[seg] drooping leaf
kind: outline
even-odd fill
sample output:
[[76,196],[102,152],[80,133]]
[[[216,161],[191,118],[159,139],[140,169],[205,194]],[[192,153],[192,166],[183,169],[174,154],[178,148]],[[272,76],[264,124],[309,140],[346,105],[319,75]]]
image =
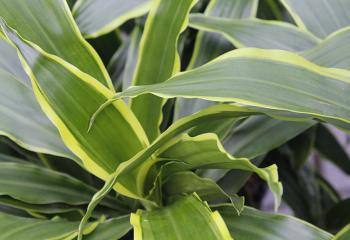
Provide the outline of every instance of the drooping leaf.
[[350,6],[348,0],[310,0],[306,1],[290,0],[280,0],[281,2],[286,8],[291,15],[293,19],[299,27],[303,29],[308,30],[316,35],[321,38],[325,38],[326,37],[333,32],[339,29],[350,25],[350,16],[347,11]]
[[[118,102],[109,109],[99,120],[88,133],[89,120],[91,115],[98,107],[102,103],[112,95],[110,91],[100,83],[90,76],[82,72],[63,60],[53,55],[48,54],[38,47],[20,37],[11,29],[2,22],[1,26],[7,37],[16,46],[25,66],[27,72],[31,78],[35,94],[42,108],[59,130],[62,138],[65,143],[83,162],[85,167],[95,175],[103,179],[107,179],[109,174],[115,170],[120,163],[129,159],[148,144],[148,140],[144,133],[142,128],[132,113],[125,105],[122,101]],[[133,195],[123,189],[124,194]],[[124,146],[118,148],[115,146]]]
[[107,33],[117,28],[128,20],[138,17],[148,12],[152,4],[152,0],[127,0],[129,1],[121,0],[78,0],[74,6],[73,11],[73,15],[78,26],[84,37],[89,38],[93,38]]
[[310,34],[288,23],[278,21],[254,19],[231,19],[205,16],[202,14],[192,14],[190,17],[190,26],[197,29],[211,32],[222,33],[232,44],[238,48],[247,47],[252,47],[268,49],[276,49],[292,51],[303,51],[315,46],[317,44],[318,40]]
[[131,218],[131,222],[134,227],[134,238],[139,240],[144,239],[150,240],[155,239],[166,239],[170,240],[183,239],[192,239],[196,240],[205,239],[216,239],[225,240],[232,239],[223,220],[218,212],[212,212],[206,203],[202,202],[195,194],[181,199],[169,206],[153,211],[143,211],[139,210],[136,214],[132,214]]
[[[96,190],[93,188],[74,178],[64,174],[31,164],[25,164],[6,162],[0,162],[0,195],[7,195],[13,198],[27,203],[36,204],[43,204],[64,203],[74,205],[80,205],[89,203],[90,200]],[[108,198],[102,204],[102,205],[123,211],[124,205],[118,201]]]
[[[350,84],[350,73],[345,70],[325,68],[316,65],[293,53],[277,50],[269,50],[244,48],[232,51],[201,67],[175,76],[166,82],[145,86],[135,86],[117,95],[109,101],[126,96],[134,97],[141,94],[152,93],[165,98],[177,97],[198,98],[215,101],[231,101],[250,106],[274,114],[283,112],[287,115],[310,115],[339,125],[343,128],[347,127],[350,120],[350,112],[347,106],[349,99],[347,94]],[[109,102],[100,108],[108,106]]]
[[[180,59],[177,50],[177,41],[180,34],[185,28],[187,24],[189,12],[192,7],[196,2],[196,0],[173,0],[163,1],[157,0],[152,7],[147,19],[144,32],[141,40],[139,56],[132,84],[135,85],[145,85],[163,82],[180,70]],[[147,95],[131,100],[131,107],[136,116],[140,121],[151,141],[155,139],[159,134],[159,126],[161,122],[163,100],[155,96]]]
[[236,214],[231,206],[220,206],[213,209],[218,210],[226,223],[232,236],[236,240],[249,240],[254,239],[265,240],[293,240],[297,239],[310,240],[332,240],[332,235],[306,222],[290,216],[279,214],[265,213],[247,206],[239,216]]
[[36,44],[49,53],[57,56],[72,64],[84,72],[90,75],[111,89],[113,89],[113,85],[101,60],[95,51],[83,38],[71,14],[68,6],[65,0],[25,0],[27,1],[17,0],[10,1],[4,0],[0,0],[0,16],[24,38]]

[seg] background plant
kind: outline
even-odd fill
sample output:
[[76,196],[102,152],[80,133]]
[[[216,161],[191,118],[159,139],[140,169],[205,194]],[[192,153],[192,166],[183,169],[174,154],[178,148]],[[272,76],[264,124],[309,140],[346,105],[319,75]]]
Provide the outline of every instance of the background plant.
[[[0,112],[1,151],[0,162],[0,239],[131,239],[232,239],[346,239],[348,233],[348,200],[341,199],[332,187],[307,160],[315,150],[332,161],[346,173],[350,173],[348,156],[326,125],[331,124],[347,133],[350,120],[348,89],[349,85],[348,27],[350,20],[347,11],[350,7],[346,1],[310,0],[303,2],[291,0],[272,1],[242,0],[173,0],[109,0],[66,1],[62,0],[0,0],[1,31],[0,52]],[[312,223],[316,227],[294,217],[257,211],[266,186],[273,192],[276,210],[282,198],[282,181],[284,189],[283,200],[292,208],[296,216]]]

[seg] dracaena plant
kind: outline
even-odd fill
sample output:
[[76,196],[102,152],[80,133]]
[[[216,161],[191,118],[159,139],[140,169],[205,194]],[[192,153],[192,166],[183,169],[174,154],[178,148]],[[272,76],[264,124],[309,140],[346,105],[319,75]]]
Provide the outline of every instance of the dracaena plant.
[[[265,182],[273,195],[276,211],[280,204],[283,190],[275,164],[258,167],[263,160],[274,159],[281,167],[282,180],[287,184],[285,200],[300,217],[323,227],[314,217],[303,216],[302,205],[295,202],[301,195],[291,191],[296,182],[292,178],[303,173],[316,176],[317,180],[302,179],[322,189],[326,205],[338,211],[343,204],[324,179],[308,168],[305,161],[314,147],[348,173],[347,154],[321,123],[329,123],[345,131],[349,130],[350,116],[348,91],[350,84],[348,44],[350,17],[346,12],[350,7],[346,1],[287,0],[262,2],[258,10],[258,0],[215,0],[207,1],[185,0],[80,0],[76,1],[54,0],[0,0],[0,113],[0,133],[4,136],[0,146],[0,239],[100,239],[305,239],[347,239],[348,226],[335,236],[311,224],[290,216],[263,212],[245,205],[243,197],[237,194],[252,172]],[[258,19],[259,13],[262,17],[272,15],[280,21]],[[327,147],[328,142],[339,150],[336,154]],[[199,30],[196,38],[189,27]],[[331,230],[339,230],[340,224]]]

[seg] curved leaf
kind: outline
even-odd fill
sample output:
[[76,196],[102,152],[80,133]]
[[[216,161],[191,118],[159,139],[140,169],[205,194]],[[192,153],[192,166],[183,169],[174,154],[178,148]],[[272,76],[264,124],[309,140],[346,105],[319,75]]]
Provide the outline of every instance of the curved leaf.
[[318,40],[310,34],[288,23],[278,21],[254,19],[230,19],[205,16],[201,14],[191,14],[190,19],[190,26],[200,30],[221,33],[235,46],[238,48],[247,47],[252,47],[268,49],[276,49],[292,51],[303,51],[315,46],[317,44]]
[[[12,30],[2,23],[2,27],[7,36],[17,48],[20,56],[25,65],[25,69],[31,78],[33,86],[34,92],[42,108],[59,130],[62,138],[65,143],[83,162],[85,167],[95,175],[103,179],[107,179],[109,174],[115,170],[120,163],[129,159],[136,153],[149,144],[142,128],[130,110],[120,101],[111,107],[105,115],[99,119],[98,123],[88,132],[89,119],[91,114],[97,109],[99,105],[111,96],[112,92],[90,76],[84,73],[56,56],[48,54],[35,45],[21,38]],[[118,189],[125,194],[133,195],[120,186]],[[123,146],[123,148],[116,148],[116,146]]]
[[131,222],[134,227],[134,238],[138,240],[145,239],[149,240],[156,239],[166,239],[170,240],[183,239],[191,239],[195,240],[208,239],[212,239],[225,240],[232,239],[223,220],[218,212],[212,212],[205,202],[204,204],[195,194],[181,199],[169,206],[153,211],[143,211],[139,210],[136,214],[131,214]]
[[33,42],[38,45],[48,53],[56,55],[77,67],[84,72],[89,74],[112,90],[114,89],[111,81],[105,68],[101,60],[95,51],[83,38],[80,33],[76,24],[73,19],[68,6],[65,0],[28,0],[24,1],[20,0],[0,0],[0,16],[12,27],[18,31],[21,36],[28,40]]
[[74,6],[73,11],[73,15],[78,26],[83,35],[87,38],[94,38],[112,31],[117,28],[128,20],[134,18],[138,17],[144,14],[149,11],[152,1],[150,0],[127,0],[129,1],[121,0],[78,0]]
[[[190,169],[237,169],[256,173],[261,178],[266,181],[275,198],[275,209],[279,208],[282,194],[282,186],[278,179],[278,174],[276,166],[273,165],[265,168],[258,168],[247,159],[245,158],[236,158],[227,153],[219,141],[215,134],[208,133],[196,136],[197,137],[190,137],[185,135],[173,140],[158,150],[157,155],[160,159],[175,160],[186,164],[181,170]],[[167,171],[172,172],[172,169]],[[173,169],[177,171],[179,169]]]
[[289,52],[274,50],[252,49],[246,48],[232,51],[199,68],[179,74],[165,82],[147,86],[134,86],[119,94],[104,104],[101,108],[107,106],[114,99],[127,96],[133,97],[141,94],[152,93],[165,98],[175,97],[198,98],[215,101],[231,101],[250,106],[275,114],[284,112],[288,115],[311,116],[329,121],[342,127],[347,127],[350,120],[350,111],[348,107],[349,99],[348,90],[350,86],[350,73],[345,70],[324,68],[307,61],[301,57]]
[[246,240],[250,239],[269,240],[293,240],[297,239],[310,240],[332,240],[332,235],[308,223],[293,217],[285,215],[266,213],[247,207],[243,211],[239,216],[235,214],[234,209],[230,206],[221,206],[213,208],[220,212],[230,231],[235,240]]
[[[185,28],[187,24],[189,12],[192,7],[197,0],[170,0],[166,1],[156,0],[148,16],[143,35],[141,39],[139,56],[132,84],[135,85],[145,85],[162,82],[164,81],[180,70],[180,59],[177,50],[177,43],[179,35]],[[136,116],[140,121],[151,142],[160,134],[159,127],[161,121],[163,100],[155,96],[148,95],[133,99],[131,102],[131,107]]]

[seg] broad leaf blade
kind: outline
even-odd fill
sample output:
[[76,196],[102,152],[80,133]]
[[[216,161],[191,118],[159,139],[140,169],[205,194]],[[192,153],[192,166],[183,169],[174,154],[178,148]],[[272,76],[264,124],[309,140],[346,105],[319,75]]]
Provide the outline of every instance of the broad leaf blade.
[[83,35],[88,38],[93,38],[107,33],[117,28],[125,22],[130,19],[135,18],[144,14],[150,9],[152,0],[127,0],[129,1],[121,0],[78,0],[74,6],[73,10],[73,14],[79,28]]
[[232,51],[199,68],[179,74],[165,82],[148,86],[138,86],[132,87],[115,97],[128,96],[135,96],[147,93],[152,93],[167,98],[174,97],[197,98],[215,101],[230,101],[254,107],[272,114],[287,114],[283,119],[288,119],[291,115],[296,116],[309,115],[326,120],[345,128],[350,121],[350,116],[348,90],[350,86],[350,73],[345,70],[324,68],[311,63],[293,53],[275,50],[252,49],[247,48]]
[[38,45],[47,52],[58,56],[77,67],[84,72],[89,74],[109,88],[113,90],[113,86],[106,70],[101,60],[95,51],[82,37],[75,23],[65,0],[30,0],[26,1],[18,0],[0,0],[0,16],[4,18],[9,25],[17,30],[21,36]]
[[[22,39],[12,30],[2,24],[3,30],[7,36],[17,48],[20,56],[25,64],[25,69],[31,78],[35,94],[42,108],[59,130],[63,140],[68,147],[82,160],[86,168],[91,172],[102,179],[106,179],[110,173],[114,171],[120,163],[129,159],[148,144],[147,138],[137,120],[129,109],[120,101],[111,107],[105,115],[99,119],[90,132],[88,132],[89,120],[91,115],[98,107],[103,102],[112,94],[107,88],[90,76],[80,71],[76,68],[56,56],[50,55],[31,43]],[[116,148],[116,146],[123,146],[123,148]]]
[[134,231],[135,239],[145,239],[149,240],[156,239],[166,239],[170,240],[183,239],[192,239],[196,240],[205,239],[216,239],[225,240],[232,239],[224,222],[218,212],[212,212],[208,206],[204,203],[195,195],[192,195],[181,199],[171,205],[155,211],[139,211],[131,216],[131,222],[134,227]]

